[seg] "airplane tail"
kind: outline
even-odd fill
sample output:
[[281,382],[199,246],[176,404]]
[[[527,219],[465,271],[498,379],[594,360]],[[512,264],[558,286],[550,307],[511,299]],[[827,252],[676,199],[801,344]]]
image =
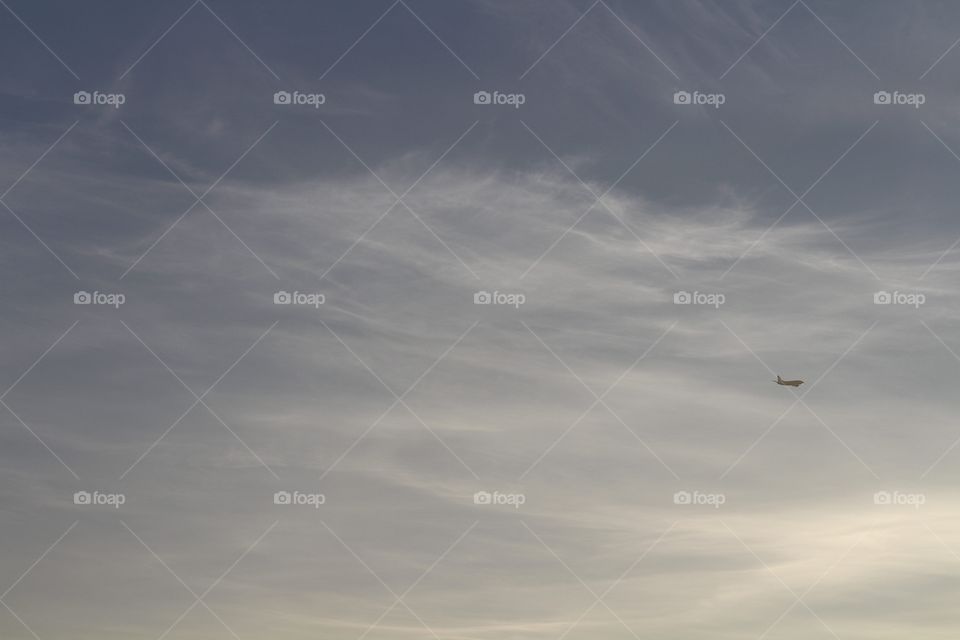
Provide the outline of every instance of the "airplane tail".
[[777,378],[777,382],[780,383],[782,382],[782,380],[780,376],[778,374]]

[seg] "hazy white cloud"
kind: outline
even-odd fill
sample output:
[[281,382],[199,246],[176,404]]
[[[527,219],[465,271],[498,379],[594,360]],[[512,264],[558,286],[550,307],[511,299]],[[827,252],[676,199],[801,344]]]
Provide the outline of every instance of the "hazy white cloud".
[[[71,79],[26,32],[16,46],[35,46],[35,93],[20,72],[3,79],[1,168],[11,184],[79,117],[80,123],[3,199],[31,230],[0,209],[4,297],[2,452],[0,573],[9,577],[0,621],[3,637],[156,638],[176,622],[168,637],[381,638],[613,638],[644,634],[667,638],[940,637],[953,626],[957,443],[953,383],[960,370],[953,185],[960,165],[922,123],[958,150],[948,115],[950,54],[928,79],[929,110],[877,111],[873,77],[816,18],[820,17],[887,82],[903,67],[916,77],[952,42],[946,9],[917,5],[865,11],[800,4],[720,82],[717,77],[791,5],[598,4],[522,82],[516,78],[591,5],[477,2],[455,8],[413,2],[409,6],[484,79],[479,84],[404,6],[396,6],[322,83],[317,78],[387,7],[285,10],[264,18],[245,5],[209,7],[284,78],[279,85],[239,41],[199,4],[124,82],[100,83],[130,93],[123,110],[73,112]],[[116,14],[119,50],[135,60],[177,15]],[[48,13],[14,7],[59,49],[93,69],[107,64],[84,42],[57,33]],[[329,94],[319,114],[275,107],[272,92],[295,85]],[[671,104],[673,90],[717,87],[729,98],[720,112]],[[470,102],[477,87],[527,92],[527,103],[516,114]],[[124,294],[121,308],[72,304],[80,291]],[[274,304],[278,291],[324,295],[322,306]],[[125,496],[123,506],[74,504],[76,491]],[[772,384],[777,374],[806,381],[797,391]],[[783,211],[838,158],[802,203]],[[679,123],[628,172],[623,173],[675,120]],[[675,80],[617,16],[681,77]],[[924,50],[888,44],[891,31]],[[482,291],[504,304],[474,304]],[[275,504],[275,492],[290,492],[292,504]]]

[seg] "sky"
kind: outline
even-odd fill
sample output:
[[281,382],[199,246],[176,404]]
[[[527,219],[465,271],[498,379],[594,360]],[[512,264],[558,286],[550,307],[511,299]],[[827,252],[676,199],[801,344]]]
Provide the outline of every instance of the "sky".
[[[0,636],[14,640],[329,640],[936,639],[956,637],[960,591],[960,429],[956,383],[960,374],[960,126],[959,122],[960,5],[934,1],[459,0],[87,2],[0,0],[0,334]],[[777,376],[805,381],[797,388],[772,384]]]

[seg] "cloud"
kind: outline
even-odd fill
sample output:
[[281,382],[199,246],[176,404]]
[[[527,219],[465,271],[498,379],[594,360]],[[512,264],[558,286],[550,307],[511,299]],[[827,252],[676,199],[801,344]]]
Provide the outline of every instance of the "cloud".
[[[353,637],[397,637],[436,634],[458,638],[632,635],[692,638],[819,634],[933,637],[950,627],[956,510],[954,383],[960,342],[953,203],[955,137],[947,113],[950,54],[930,77],[924,112],[876,111],[873,78],[816,15],[886,80],[894,76],[884,33],[905,37],[901,65],[918,73],[951,43],[950,17],[913,7],[875,10],[867,23],[853,10],[799,5],[720,82],[718,76],[789,7],[661,3],[642,7],[611,2],[597,6],[521,81],[517,77],[591,5],[562,3],[546,14],[530,4],[471,3],[467,9],[410,5],[436,36],[398,5],[323,83],[314,79],[378,16],[341,8],[322,22],[317,8],[263,15],[210,4],[237,37],[199,7],[120,85],[130,100],[110,114],[72,110],[73,79],[56,82],[44,62],[5,81],[0,172],[20,181],[3,199],[22,221],[0,209],[4,299],[1,354],[8,373],[3,402],[0,567],[11,583],[69,531],[3,599],[41,637],[102,638],[108,632],[158,636],[212,584],[209,597],[178,622],[170,636],[215,637],[231,628],[267,638]],[[295,84],[329,94],[323,111],[282,110],[270,101],[275,84],[246,46]],[[721,112],[672,105],[672,91],[717,86],[729,97]],[[482,88],[524,91],[528,100],[516,114],[472,104],[470,95]],[[74,504],[74,491],[123,492],[121,510]],[[83,48],[70,35],[23,11],[55,50]],[[72,304],[77,290],[125,294],[121,308]],[[114,46],[134,60],[166,26],[149,38],[134,29]],[[323,506],[275,504],[277,491],[324,494]],[[324,295],[323,305],[274,304],[277,291]],[[770,381],[778,374],[807,381],[798,396]],[[10,615],[0,619],[4,637],[30,634]],[[483,79],[477,86],[449,50],[469,61]],[[524,498],[482,504],[475,493]],[[902,294],[892,304],[874,304],[879,291]],[[680,75],[674,79],[628,28]]]

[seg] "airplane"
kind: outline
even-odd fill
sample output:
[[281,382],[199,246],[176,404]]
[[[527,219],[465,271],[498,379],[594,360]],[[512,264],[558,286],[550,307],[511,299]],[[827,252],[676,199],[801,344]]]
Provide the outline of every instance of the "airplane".
[[775,382],[780,385],[798,387],[805,382],[801,380],[784,380],[778,375],[777,379]]

